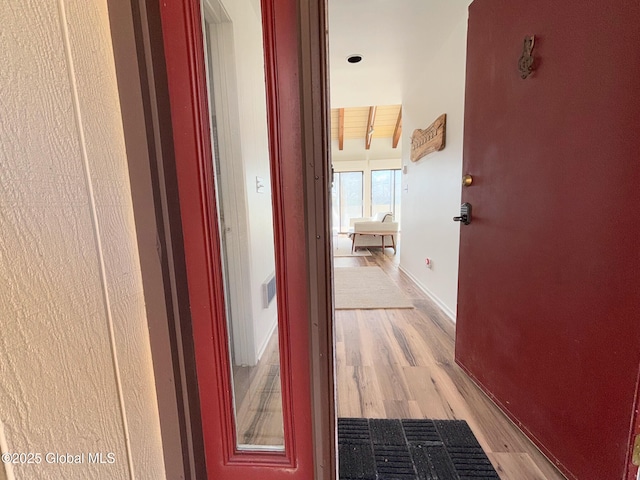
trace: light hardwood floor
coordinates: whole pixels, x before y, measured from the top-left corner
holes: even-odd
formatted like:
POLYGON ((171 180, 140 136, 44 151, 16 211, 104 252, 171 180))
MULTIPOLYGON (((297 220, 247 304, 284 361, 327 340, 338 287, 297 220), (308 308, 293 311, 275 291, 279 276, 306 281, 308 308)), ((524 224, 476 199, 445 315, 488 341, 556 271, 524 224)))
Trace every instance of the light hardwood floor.
POLYGON ((235 366, 233 370, 234 386, 234 393, 236 404, 237 437, 239 445, 259 446, 284 447, 284 433, 282 413, 281 383, 279 371, 278 335, 274 332, 261 359, 256 366, 250 367, 235 366))
MULTIPOLYGON (((334 259, 334 267, 365 266, 380 266, 414 303, 415 309, 339 310, 335 312, 337 407, 338 415, 344 417, 466 419, 502 480, 561 480, 565 478, 479 389, 454 362, 454 324, 397 266, 398 257, 389 248, 384 254, 378 249, 372 249, 373 255, 368 257, 338 257, 334 259)), ((261 363, 249 371, 239 372, 236 381, 251 386, 238 407, 239 437, 241 443, 282 444, 280 385, 275 336, 261 363)))
POLYGON ((345 417, 460 419, 467 421, 493 464, 502 480, 560 480, 565 478, 487 397, 454 362, 454 324, 397 266, 398 259, 388 248, 384 255, 379 249, 372 249, 373 257, 341 257, 334 260, 335 267, 360 266, 380 266, 412 300, 416 308, 399 310, 338 310, 335 315, 336 331, 338 416, 345 417))

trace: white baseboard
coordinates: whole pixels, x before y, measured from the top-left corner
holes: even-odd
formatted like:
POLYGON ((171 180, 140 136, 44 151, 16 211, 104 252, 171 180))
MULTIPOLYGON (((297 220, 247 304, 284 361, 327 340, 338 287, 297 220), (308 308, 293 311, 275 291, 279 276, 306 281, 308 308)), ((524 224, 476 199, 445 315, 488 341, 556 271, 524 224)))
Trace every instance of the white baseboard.
POLYGON ((277 317, 277 313, 272 324, 272 325, 269 329, 269 331, 261 345, 260 345, 256 355, 256 365, 260 361, 274 332, 277 328, 278 324, 277 317))
POLYGON ((408 271, 401 265, 398 265, 399 270, 406 274, 416 285, 419 289, 427 295, 452 321, 454 324, 456 321, 456 313, 452 310, 436 295, 423 285, 421 283, 417 278, 408 271))

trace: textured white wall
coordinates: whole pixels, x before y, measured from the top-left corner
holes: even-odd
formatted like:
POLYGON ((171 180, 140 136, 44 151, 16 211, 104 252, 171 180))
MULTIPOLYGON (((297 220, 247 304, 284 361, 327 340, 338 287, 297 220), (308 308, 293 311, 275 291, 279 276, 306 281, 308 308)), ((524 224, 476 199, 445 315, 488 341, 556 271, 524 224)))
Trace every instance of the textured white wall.
POLYGON ((423 287, 451 317, 455 318, 457 299, 459 234, 460 225, 452 221, 453 216, 458 215, 461 195, 462 160, 467 17, 465 5, 461 3, 456 14, 459 20, 449 37, 438 50, 437 54, 425 64, 418 62, 408 63, 403 88, 403 164, 407 166, 407 174, 403 176, 402 211, 402 229, 400 267, 423 287), (442 113, 447 113, 447 130, 446 147, 443 151, 434 153, 414 163, 410 161, 410 137, 415 128, 425 128, 442 113), (427 269, 424 261, 427 256, 432 259, 432 269, 427 269))
POLYGON ((7 0, 0 3, 0 92, 0 280, 0 419, 4 424, 8 450, 16 452, 63 453, 114 452, 117 460, 111 465, 88 464, 76 465, 48 464, 14 466, 17 479, 164 479, 162 448, 143 295, 107 11, 105 0, 7 0))

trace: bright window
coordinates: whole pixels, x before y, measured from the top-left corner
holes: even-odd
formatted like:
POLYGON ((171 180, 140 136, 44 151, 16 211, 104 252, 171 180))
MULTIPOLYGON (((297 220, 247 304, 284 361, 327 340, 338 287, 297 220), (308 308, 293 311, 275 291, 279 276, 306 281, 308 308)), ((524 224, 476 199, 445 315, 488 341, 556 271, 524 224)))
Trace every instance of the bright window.
POLYGON ((394 169, 392 170, 373 170, 371 173, 371 214, 372 216, 382 212, 392 212, 394 215, 394 220, 400 223, 401 209, 401 169, 394 169))
POLYGON ((334 174, 334 178, 332 190, 332 210, 333 232, 347 232, 350 227, 350 218, 363 218, 363 178, 364 176, 362 171, 356 171, 354 172, 338 172, 334 174))

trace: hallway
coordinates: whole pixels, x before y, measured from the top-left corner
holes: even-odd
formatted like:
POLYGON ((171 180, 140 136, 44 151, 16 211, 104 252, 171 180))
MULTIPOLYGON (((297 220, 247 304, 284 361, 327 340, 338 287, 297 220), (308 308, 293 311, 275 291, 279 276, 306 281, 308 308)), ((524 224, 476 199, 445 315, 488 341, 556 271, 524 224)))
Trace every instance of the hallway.
POLYGON ((564 478, 555 468, 474 384, 454 362, 454 325, 426 295, 397 268, 398 257, 392 255, 390 249, 383 255, 379 249, 372 249, 372 256, 338 257, 334 259, 334 267, 379 266, 387 273, 414 303, 415 309, 390 310, 337 310, 335 316, 336 338, 338 417, 461 419, 466 420, 503 480, 560 480, 564 478))
MULTIPOLYGON (((389 248, 384 255, 379 249, 371 249, 372 256, 346 256, 333 258, 335 267, 380 266, 413 302, 415 309, 339 310, 335 311, 337 407, 338 416, 364 418, 458 419, 467 421, 502 480, 561 480, 565 478, 487 397, 454 362, 454 324, 397 266, 398 256, 393 256, 389 248)), ((282 431, 279 380, 274 354, 277 347, 274 336, 262 360, 248 373, 249 393, 240 403, 238 414, 240 443, 282 443, 282 431)))

